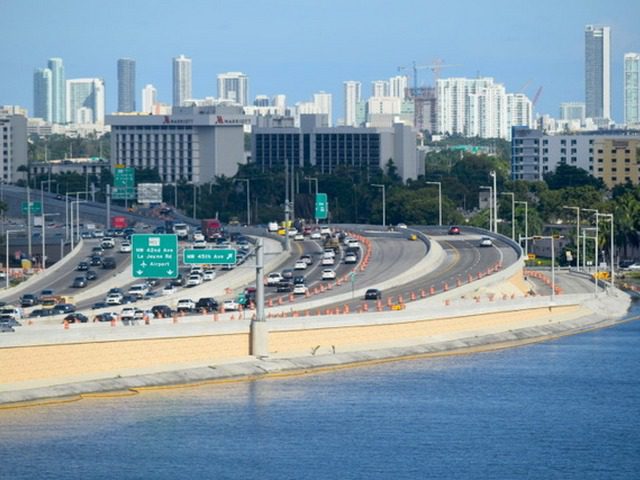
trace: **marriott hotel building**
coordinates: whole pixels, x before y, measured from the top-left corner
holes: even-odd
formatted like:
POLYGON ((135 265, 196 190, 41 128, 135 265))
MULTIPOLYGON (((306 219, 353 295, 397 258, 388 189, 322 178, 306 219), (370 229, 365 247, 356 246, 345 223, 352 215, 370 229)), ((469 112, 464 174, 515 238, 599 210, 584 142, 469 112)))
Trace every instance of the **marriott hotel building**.
POLYGON ((232 176, 236 174, 238 165, 245 163, 243 126, 251 121, 243 113, 242 107, 225 105, 197 107, 173 107, 171 115, 126 114, 108 115, 105 122, 111 126, 111 165, 122 164, 129 167, 146 168, 156 168, 164 183, 174 183, 182 179, 188 182, 197 184, 211 182, 218 175, 232 176))

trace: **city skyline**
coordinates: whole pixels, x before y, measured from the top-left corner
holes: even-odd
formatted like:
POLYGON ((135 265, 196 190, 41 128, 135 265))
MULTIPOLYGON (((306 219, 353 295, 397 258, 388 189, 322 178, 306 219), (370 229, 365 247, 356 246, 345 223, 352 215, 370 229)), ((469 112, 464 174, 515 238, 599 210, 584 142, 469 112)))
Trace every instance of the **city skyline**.
MULTIPOLYGON (((361 81, 365 92, 372 81, 411 73, 410 68, 399 71, 398 67, 409 67, 414 60, 419 64, 431 64, 437 58, 458 66, 442 69, 441 78, 491 76, 515 93, 526 93, 531 99, 539 86, 545 88, 536 108, 537 113, 557 114, 560 103, 584 101, 584 27, 589 24, 610 26, 611 30, 611 74, 613 119, 623 121, 623 59, 625 53, 640 50, 640 33, 632 21, 640 12, 637 2, 621 1, 615 12, 604 2, 567 1, 560 6, 545 0, 537 6, 540 13, 520 18, 520 11, 508 2, 495 0, 491 5, 502 12, 497 24, 492 11, 473 2, 462 2, 469 19, 460 19, 460 7, 410 1, 401 10, 383 1, 367 2, 367 8, 359 2, 328 2, 323 8, 281 0, 253 4, 253 15, 238 5, 194 1, 185 3, 189 12, 199 17, 215 16, 224 20, 216 32, 178 30, 173 23, 178 6, 147 9, 149 2, 115 2, 115 8, 95 3, 95 24, 90 27, 80 20, 87 3, 71 0, 60 6, 36 6, 41 15, 33 16, 35 2, 6 1, 0 24, 4 60, 10 74, 0 80, 0 104, 20 104, 32 110, 32 79, 35 70, 43 66, 43 58, 63 58, 66 78, 96 77, 105 79, 108 112, 117 111, 117 58, 136 59, 136 95, 139 106, 141 88, 147 84, 155 85, 160 102, 172 104, 171 59, 182 53, 193 60, 193 98, 216 96, 216 78, 219 73, 239 71, 251 78, 249 104, 258 95, 286 94, 289 105, 304 101, 320 90, 333 94, 336 117, 343 117, 343 82, 349 80, 361 81), (102 36, 100 54, 72 39, 95 31, 102 36), (259 18, 278 12, 268 30, 254 28, 259 18), (154 30, 140 30, 134 18, 147 13, 154 30), (75 25, 70 33, 60 31, 59 21, 75 25), (113 29, 115 10, 125 14, 117 18, 118 29, 113 29), (380 35, 376 25, 380 25, 390 35, 380 35), (8 41, 16 35, 22 42, 8 41), (495 31, 487 34, 487 25, 495 31)), ((434 84, 433 73, 428 69, 418 70, 419 85, 434 84)))

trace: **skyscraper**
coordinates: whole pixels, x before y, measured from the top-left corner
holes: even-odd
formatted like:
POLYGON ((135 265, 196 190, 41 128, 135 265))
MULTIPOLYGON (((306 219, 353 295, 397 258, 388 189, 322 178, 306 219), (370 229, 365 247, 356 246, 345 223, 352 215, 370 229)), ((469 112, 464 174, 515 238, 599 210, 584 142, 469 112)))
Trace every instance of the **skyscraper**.
POLYGON ((248 77, 244 74, 240 72, 228 72, 217 75, 217 84, 218 98, 221 99, 229 100, 237 104, 245 106, 248 105, 248 77))
POLYGON ((117 64, 118 86, 118 112, 132 112, 136 111, 135 98, 135 71, 136 65, 135 60, 125 58, 123 59, 118 59, 117 64))
POLYGON ((381 80, 377 80, 372 82, 372 95, 370 96, 377 97, 389 96, 389 82, 381 80))
POLYGON ((344 122, 345 126, 357 126, 357 110, 358 104, 361 100, 361 82, 355 81, 344 81, 344 122))
POLYGON ((640 124, 640 53, 626 53, 624 56, 624 120, 627 125, 640 124))
POLYGON ((104 123, 105 107, 105 98, 104 83, 102 79, 92 78, 84 78, 80 79, 71 79, 67 81, 67 122, 81 124, 104 123))
POLYGON ((157 91, 155 87, 151 84, 146 84, 142 91, 142 111, 145 113, 153 113, 153 108, 157 101, 157 91))
POLYGON ((408 86, 408 76, 396 76, 390 78, 389 83, 389 96, 398 98, 403 99, 406 97, 406 90, 408 86))
POLYGON ((52 93, 51 97, 52 111, 52 122, 61 124, 66 122, 67 115, 66 112, 66 88, 64 66, 61 58, 50 58, 48 62, 48 67, 51 71, 52 75, 52 93))
POLYGON ((173 59, 173 106, 184 106, 185 101, 192 98, 192 62, 190 58, 181 55, 173 59))
POLYGON ((35 70, 33 81, 33 88, 34 116, 43 119, 48 122, 52 122, 52 73, 49 68, 35 70))
POLYGON ((585 94, 586 116, 592 118, 611 118, 611 96, 610 73, 610 27, 595 27, 592 25, 587 25, 585 29, 585 94))

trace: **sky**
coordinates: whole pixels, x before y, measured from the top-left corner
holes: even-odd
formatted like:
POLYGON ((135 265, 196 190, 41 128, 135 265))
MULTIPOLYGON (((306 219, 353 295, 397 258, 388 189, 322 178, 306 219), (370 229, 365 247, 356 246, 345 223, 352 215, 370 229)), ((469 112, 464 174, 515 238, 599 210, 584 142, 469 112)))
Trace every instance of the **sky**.
MULTIPOLYGON (((624 52, 640 52, 640 0, 447 0, 137 0, 0 0, 0 105, 20 105, 33 111, 33 72, 44 67, 50 57, 62 57, 68 78, 98 77, 105 79, 108 113, 115 110, 117 102, 117 59, 127 57, 137 61, 136 104, 141 105, 140 91, 148 82, 157 87, 159 102, 172 103, 172 58, 183 54, 193 59, 193 97, 217 96, 216 74, 229 71, 241 71, 249 75, 249 96, 286 94, 288 105, 310 100, 316 91, 332 92, 334 117, 343 118, 343 80, 361 80, 365 98, 371 94, 370 81, 396 76, 401 66, 432 64, 437 58, 453 66, 442 69, 441 78, 488 76, 505 85, 508 92, 524 92, 532 99, 539 87, 543 87, 535 111, 558 116, 560 102, 584 100, 584 26, 590 24, 611 26, 612 36, 612 102, 614 119, 622 122, 622 69, 624 52)), ((433 84, 433 73, 428 68, 417 73, 420 86, 433 84)))

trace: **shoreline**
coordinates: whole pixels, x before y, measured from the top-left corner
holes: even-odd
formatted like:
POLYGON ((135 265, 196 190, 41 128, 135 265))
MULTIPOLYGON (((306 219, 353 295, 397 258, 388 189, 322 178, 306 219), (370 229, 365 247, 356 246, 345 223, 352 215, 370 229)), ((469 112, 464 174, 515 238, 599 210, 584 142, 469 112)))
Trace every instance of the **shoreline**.
POLYGON ((345 369, 358 368, 394 362, 459 355, 483 353, 550 341, 571 335, 575 335, 637 320, 640 316, 628 317, 628 309, 625 316, 606 316, 595 313, 574 319, 504 331, 440 341, 424 342, 407 345, 328 354, 278 358, 274 357, 254 358, 236 362, 203 365, 167 371, 76 382, 14 391, 0 392, 0 410, 69 403, 84 399, 128 396, 156 390, 186 388, 234 382, 243 382, 331 372, 345 369))

